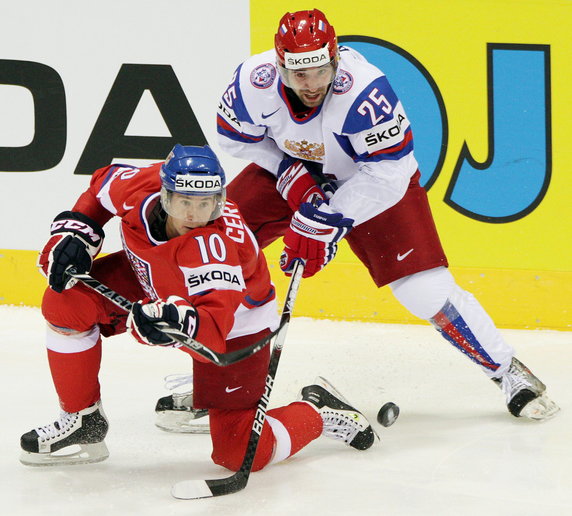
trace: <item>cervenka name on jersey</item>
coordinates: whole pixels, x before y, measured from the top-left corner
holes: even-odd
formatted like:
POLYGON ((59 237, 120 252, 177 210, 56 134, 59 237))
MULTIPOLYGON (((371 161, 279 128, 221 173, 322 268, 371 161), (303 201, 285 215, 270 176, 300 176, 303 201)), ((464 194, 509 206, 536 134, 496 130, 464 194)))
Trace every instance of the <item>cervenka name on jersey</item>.
POLYGON ((190 268, 181 266, 180 268, 184 276, 188 291, 189 296, 196 295, 202 292, 213 289, 243 291, 246 287, 242 274, 242 270, 240 266, 232 266, 225 264, 207 264, 202 266, 190 268))

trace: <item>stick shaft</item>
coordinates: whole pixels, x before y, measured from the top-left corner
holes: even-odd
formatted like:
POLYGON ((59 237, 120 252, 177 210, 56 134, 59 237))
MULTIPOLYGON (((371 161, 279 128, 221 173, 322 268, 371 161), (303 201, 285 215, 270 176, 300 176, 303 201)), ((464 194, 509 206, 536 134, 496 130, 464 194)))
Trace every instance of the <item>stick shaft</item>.
MULTIPOLYGON (((279 332, 281 325, 277 329, 251 345, 241 349, 227 353, 219 353, 214 351, 207 346, 184 334, 167 326, 160 329, 177 341, 180 345, 197 353, 216 365, 225 366, 239 362, 251 356, 269 344, 270 340, 279 332)), ((81 282, 89 288, 97 292, 110 301, 127 312, 131 311, 133 303, 112 289, 91 276, 87 274, 74 273, 71 269, 68 274, 81 282)))
POLYGON ((266 379, 265 391, 258 404, 244 459, 241 466, 237 472, 227 478, 208 480, 191 480, 179 482, 172 487, 172 495, 179 499, 192 499, 212 497, 235 493, 245 488, 248 482, 265 419, 269 401, 293 308, 303 273, 304 265, 303 261, 297 261, 294 267, 286 297, 279 327, 273 347, 266 379))

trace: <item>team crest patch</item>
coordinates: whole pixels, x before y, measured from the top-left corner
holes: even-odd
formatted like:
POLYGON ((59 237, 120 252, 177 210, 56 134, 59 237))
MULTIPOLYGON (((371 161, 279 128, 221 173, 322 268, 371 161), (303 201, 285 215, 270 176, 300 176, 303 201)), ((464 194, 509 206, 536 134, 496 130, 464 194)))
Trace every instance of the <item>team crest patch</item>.
POLYGON ((289 151, 297 157, 301 158, 308 161, 321 161, 324 157, 325 153, 324 144, 315 143, 311 143, 305 140, 298 142, 289 140, 285 140, 284 145, 288 151, 289 151))
POLYGON ((344 70, 340 70, 335 79, 333 85, 333 94, 343 94, 347 92, 352 88, 353 84, 353 79, 352 75, 348 72, 344 70))
POLYGON ((256 67, 251 73, 250 79, 253 86, 260 89, 265 89, 272 85, 275 79, 276 75, 276 70, 275 66, 270 63, 266 63, 256 67))

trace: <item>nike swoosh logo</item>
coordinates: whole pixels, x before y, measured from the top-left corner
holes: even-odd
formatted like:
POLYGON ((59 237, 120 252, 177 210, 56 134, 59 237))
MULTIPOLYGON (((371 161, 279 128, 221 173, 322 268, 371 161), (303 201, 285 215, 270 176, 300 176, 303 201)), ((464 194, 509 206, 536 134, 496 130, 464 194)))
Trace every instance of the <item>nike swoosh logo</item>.
POLYGON ((126 211, 131 209, 135 207, 133 206, 128 206, 124 201, 123 205, 123 209, 126 210, 126 211))
POLYGON ((397 261, 401 261, 405 259, 408 255, 414 251, 414 248, 410 249, 410 250, 403 254, 398 253, 397 256, 397 261))
POLYGON ((262 113, 261 115, 262 119, 266 119, 270 117, 275 114, 279 109, 280 111, 280 106, 279 108, 272 112, 273 113, 267 114, 262 113))
POLYGON ((228 385, 225 389, 226 392, 229 393, 230 393, 242 388, 242 386, 234 387, 236 388, 229 388, 228 385))

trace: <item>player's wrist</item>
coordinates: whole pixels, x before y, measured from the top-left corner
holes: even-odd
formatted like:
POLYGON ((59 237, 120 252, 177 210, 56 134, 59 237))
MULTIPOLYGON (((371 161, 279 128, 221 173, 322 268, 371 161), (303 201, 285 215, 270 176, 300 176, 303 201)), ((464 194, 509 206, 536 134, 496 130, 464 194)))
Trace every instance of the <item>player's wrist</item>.
POLYGON ((298 209, 300 205, 306 202, 313 202, 326 199, 326 195, 309 172, 304 162, 287 156, 283 161, 278 171, 276 188, 283 198, 287 201, 290 208, 294 211, 298 209))

